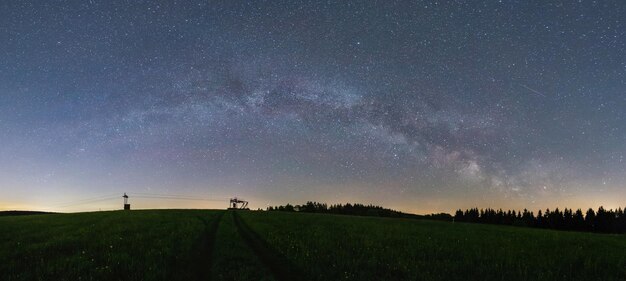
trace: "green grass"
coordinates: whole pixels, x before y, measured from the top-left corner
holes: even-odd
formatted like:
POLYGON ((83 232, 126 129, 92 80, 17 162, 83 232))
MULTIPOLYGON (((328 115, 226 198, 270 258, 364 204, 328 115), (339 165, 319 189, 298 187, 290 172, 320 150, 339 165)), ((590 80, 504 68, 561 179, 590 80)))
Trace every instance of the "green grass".
POLYGON ((215 211, 174 210, 170 211, 97 212, 91 213, 42 215, 0 218, 0 280, 167 280, 176 279, 183 280, 196 273, 188 267, 194 263, 194 248, 198 240, 207 229, 203 220, 208 221, 216 218, 219 212, 215 211))
POLYGON ((249 212, 240 214, 248 225, 275 249, 316 280, 626 280, 626 236, 552 231, 512 227, 416 220, 270 212, 249 212))
POLYGON ((214 253, 215 260, 212 269, 213 280, 275 280, 272 275, 269 269, 265 267, 259 257, 255 254, 251 248, 246 245, 234 222, 233 212, 226 212, 221 222, 217 231, 214 253))
POLYGON ((567 232, 511 227, 429 221, 296 213, 193 210, 149 210, 0 217, 0 280, 626 280, 626 236, 567 232))

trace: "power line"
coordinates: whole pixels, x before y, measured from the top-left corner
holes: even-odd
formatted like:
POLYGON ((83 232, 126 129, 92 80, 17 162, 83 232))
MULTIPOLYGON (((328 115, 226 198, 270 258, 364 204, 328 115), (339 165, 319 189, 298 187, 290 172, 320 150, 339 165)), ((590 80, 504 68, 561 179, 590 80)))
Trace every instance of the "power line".
POLYGON ((114 197, 98 198, 100 199, 84 200, 79 202, 68 204, 63 205, 59 206, 55 206, 53 207, 60 208, 61 208, 73 206, 82 205, 90 203, 94 203, 103 201, 107 201, 120 198, 120 196, 112 196, 114 197))
POLYGON ((102 195, 100 196, 88 198, 80 199, 69 201, 58 203, 51 204, 50 206, 54 206, 67 205, 75 204, 83 202, 87 202, 95 200, 108 199, 120 197, 121 199, 121 196, 116 195, 119 193, 115 193, 115 194, 102 195))
POLYGON ((171 196, 135 196, 132 198, 149 199, 166 199, 181 200, 185 200, 204 201, 223 201, 225 200, 217 199, 195 198, 190 198, 171 196))
POLYGON ((211 201, 221 201, 228 200, 228 198, 213 198, 201 197, 185 195, 171 194, 165 194, 145 193, 129 193, 129 196, 131 196, 134 198, 154 198, 173 199, 188 200, 211 201))
POLYGON ((228 199, 214 198, 206 198, 189 196, 173 195, 158 194, 138 193, 133 193, 128 195, 133 197, 130 198, 151 199, 165 199, 184 200, 205 201, 224 201, 228 199))
MULTIPOLYGON (((228 200, 228 198, 212 198, 191 196, 187 195, 173 194, 140 193, 127 193, 131 198, 148 199, 165 199, 178 200, 201 201, 213 201, 218 202, 228 200)), ((117 193, 111 194, 94 197, 75 200, 49 205, 50 208, 64 208, 68 207, 100 202, 123 198, 117 193)))

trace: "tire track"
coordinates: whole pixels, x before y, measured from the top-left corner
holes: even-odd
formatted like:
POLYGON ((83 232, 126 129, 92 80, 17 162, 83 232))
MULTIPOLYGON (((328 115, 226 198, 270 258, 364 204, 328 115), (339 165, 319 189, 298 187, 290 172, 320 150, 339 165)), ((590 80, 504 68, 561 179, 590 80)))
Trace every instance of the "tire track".
POLYGON ((214 246, 216 242, 216 236, 217 230, 224 214, 224 212, 220 212, 217 216, 210 221, 203 217, 198 216, 198 219, 202 221, 205 227, 196 244, 194 255, 193 263, 191 264, 194 280, 211 280, 211 270, 213 263, 213 256, 214 246))
POLYGON ((305 281, 311 279, 285 257, 274 249, 262 238, 247 225, 240 217, 237 211, 233 211, 233 218, 236 226, 240 234, 248 245, 259 258, 264 265, 269 268, 272 273, 277 280, 282 281, 301 280, 305 281))

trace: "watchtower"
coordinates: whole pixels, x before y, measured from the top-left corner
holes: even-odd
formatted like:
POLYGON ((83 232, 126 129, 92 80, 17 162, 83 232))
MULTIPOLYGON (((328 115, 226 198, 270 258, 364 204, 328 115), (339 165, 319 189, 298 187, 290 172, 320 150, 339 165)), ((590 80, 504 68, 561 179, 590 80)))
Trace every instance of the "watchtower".
POLYGON ((232 210, 247 210, 248 202, 249 201, 242 200, 235 197, 230 199, 229 208, 227 209, 232 210))
POLYGON ((124 210, 130 210, 130 204, 128 204, 128 199, 129 197, 125 192, 123 196, 124 200, 124 210))

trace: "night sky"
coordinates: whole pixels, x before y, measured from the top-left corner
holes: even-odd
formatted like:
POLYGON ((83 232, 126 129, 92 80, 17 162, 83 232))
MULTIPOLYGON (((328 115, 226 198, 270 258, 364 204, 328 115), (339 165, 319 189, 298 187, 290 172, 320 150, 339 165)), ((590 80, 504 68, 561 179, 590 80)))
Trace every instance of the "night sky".
POLYGON ((227 208, 227 197, 238 196, 250 201, 251 208, 306 201, 371 203, 408 212, 427 213, 474 207, 515 209, 617 207, 626 204, 626 3, 622 1, 496 1, 114 1, 1 1, 0 6, 0 208, 70 211, 121 208, 123 192, 128 192, 134 208, 227 208), (142 193, 208 198, 222 201, 133 199, 132 194, 142 193), (119 199, 79 205, 65 203, 116 195, 119 199))

